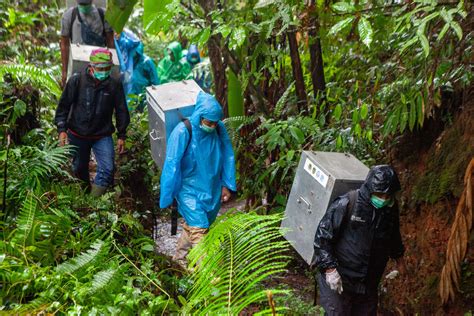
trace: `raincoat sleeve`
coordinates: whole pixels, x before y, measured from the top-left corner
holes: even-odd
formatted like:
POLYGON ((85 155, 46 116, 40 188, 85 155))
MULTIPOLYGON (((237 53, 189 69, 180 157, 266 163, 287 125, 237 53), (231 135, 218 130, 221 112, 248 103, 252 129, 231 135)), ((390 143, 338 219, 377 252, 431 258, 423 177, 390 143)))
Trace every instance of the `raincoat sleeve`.
POLYGON ((221 176, 221 185, 233 191, 237 191, 236 182, 235 159, 234 152, 232 147, 232 143, 230 139, 224 124, 221 122, 219 122, 219 134, 222 145, 223 151, 223 170, 221 176))
POLYGON ((347 206, 349 202, 349 198, 344 196, 337 199, 331 204, 320 222, 315 235, 314 246, 315 253, 312 262, 312 266, 317 266, 322 271, 328 269, 337 267, 337 261, 334 255, 334 245, 338 238, 341 226, 347 211, 347 206))
POLYGON ((165 208, 171 205, 179 190, 181 185, 181 161, 184 155, 190 136, 183 122, 181 122, 175 127, 167 141, 166 155, 161 177, 160 186, 160 208, 165 208))
POLYGON ((399 210, 398 205, 395 205, 394 210, 394 221, 395 223, 393 233, 391 240, 392 242, 390 252, 390 257, 393 259, 397 259, 403 256, 404 252, 404 247, 401 236, 400 231, 399 214, 399 210))
POLYGON ((71 76, 67 82, 65 89, 63 91, 59 101, 55 116, 55 123, 58 129, 59 133, 67 131, 67 122, 72 106, 75 102, 78 91, 77 90, 80 78, 80 74, 75 73, 71 76))
POLYGON ((151 59, 147 59, 146 62, 148 66, 149 76, 150 83, 153 85, 159 85, 160 83, 159 77, 158 76, 156 67, 154 63, 151 59))
POLYGON ((167 57, 165 57, 158 63, 157 72, 158 77, 160 78, 161 83, 167 83, 169 80, 169 73, 170 61, 168 61, 167 57))

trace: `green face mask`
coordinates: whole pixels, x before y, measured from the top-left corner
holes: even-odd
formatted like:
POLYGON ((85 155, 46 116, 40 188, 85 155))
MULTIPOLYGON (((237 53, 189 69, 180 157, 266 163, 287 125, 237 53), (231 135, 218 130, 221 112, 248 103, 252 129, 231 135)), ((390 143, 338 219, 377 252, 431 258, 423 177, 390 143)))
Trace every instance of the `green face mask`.
POLYGON ((78 9, 80 13, 85 14, 87 14, 91 12, 92 6, 91 4, 87 5, 78 5, 78 9))
POLYGON ((94 70, 93 74, 96 79, 102 81, 106 79, 110 76, 111 71, 110 70, 106 71, 98 71, 94 70))
POLYGON ((379 209, 386 206, 390 204, 392 200, 390 199, 385 199, 378 197, 374 195, 371 195, 371 202, 374 207, 378 209, 379 209))
POLYGON ((202 130, 207 133, 211 133, 215 131, 215 127, 210 127, 204 124, 201 124, 200 126, 201 130, 202 130))

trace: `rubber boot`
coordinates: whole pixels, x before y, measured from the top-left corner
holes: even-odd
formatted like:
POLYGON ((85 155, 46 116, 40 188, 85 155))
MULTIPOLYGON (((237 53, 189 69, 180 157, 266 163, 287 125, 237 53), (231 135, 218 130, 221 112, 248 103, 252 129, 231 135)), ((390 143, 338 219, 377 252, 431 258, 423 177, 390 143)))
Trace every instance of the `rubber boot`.
POLYGON ((92 184, 92 186, 91 190, 90 195, 94 197, 99 197, 106 193, 107 187, 100 186, 95 184, 92 184))

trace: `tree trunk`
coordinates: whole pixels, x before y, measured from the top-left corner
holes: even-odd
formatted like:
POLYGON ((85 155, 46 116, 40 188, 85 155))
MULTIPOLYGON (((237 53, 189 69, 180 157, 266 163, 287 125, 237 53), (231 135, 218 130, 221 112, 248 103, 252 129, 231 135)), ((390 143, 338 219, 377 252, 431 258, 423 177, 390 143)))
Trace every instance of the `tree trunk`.
MULTIPOLYGON (((227 88, 227 84, 226 71, 227 65, 223 61, 223 57, 219 45, 218 46, 219 40, 216 38, 208 40, 208 49, 209 57, 213 74, 213 78, 215 89, 216 98, 223 107, 224 115, 226 117, 228 117, 228 111, 227 88)), ((216 37, 216 35, 212 35, 212 37, 216 37)))
POLYGON ((298 48, 296 37, 296 33, 293 29, 287 33, 287 35, 289 44, 291 61, 292 63, 292 70, 295 81, 296 92, 298 101, 298 108, 300 112, 305 112, 307 109, 307 101, 304 80, 300 58, 298 48))
POLYGON ((313 91, 315 100, 319 94, 320 97, 320 105, 324 99, 324 93, 326 86, 324 72, 324 66, 322 56, 322 51, 321 42, 319 34, 319 22, 315 11, 315 7, 314 0, 310 0, 309 11, 310 16, 309 23, 309 30, 308 32, 310 44, 309 48, 310 54, 310 70, 313 87, 313 91))
MULTIPOLYGON (((216 98, 223 107, 224 115, 226 118, 228 115, 227 84, 226 71, 227 66, 224 62, 222 53, 221 51, 223 43, 221 41, 221 37, 217 35, 211 35, 207 43, 208 47, 209 58, 211 63, 216 98)), ((213 23, 211 15, 208 14, 219 5, 219 1, 212 0, 199 0, 197 1, 204 11, 206 18, 206 23, 211 29, 211 33, 213 30, 213 23)))

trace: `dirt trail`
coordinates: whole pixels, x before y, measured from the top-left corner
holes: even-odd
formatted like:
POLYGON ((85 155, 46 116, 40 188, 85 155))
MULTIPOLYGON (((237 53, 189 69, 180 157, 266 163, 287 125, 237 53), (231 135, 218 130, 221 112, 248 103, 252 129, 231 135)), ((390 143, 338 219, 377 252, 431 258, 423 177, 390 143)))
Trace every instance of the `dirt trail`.
MULTIPOLYGON (((179 218, 178 223, 178 227, 177 234, 174 236, 171 235, 171 221, 170 216, 160 216, 162 217, 157 217, 156 222, 154 229, 154 238, 156 246, 155 250, 159 253, 169 257, 173 257, 176 247, 177 241, 181 233, 182 229, 183 218, 179 218)), ((223 205, 219 213, 221 215, 234 208, 238 210, 243 210, 245 206, 245 199, 240 201, 231 201, 223 205)))

